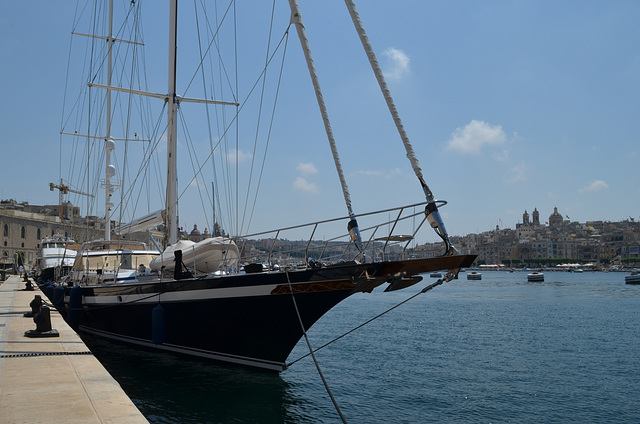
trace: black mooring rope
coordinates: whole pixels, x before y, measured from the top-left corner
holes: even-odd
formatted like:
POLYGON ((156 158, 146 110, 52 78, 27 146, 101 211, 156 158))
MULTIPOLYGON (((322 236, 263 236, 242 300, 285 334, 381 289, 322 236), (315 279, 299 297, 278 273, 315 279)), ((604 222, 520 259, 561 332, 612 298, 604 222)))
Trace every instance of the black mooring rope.
POLYGON ((424 288, 424 289, 394 306, 368 320, 354 328, 339 336, 319 347, 313 351, 308 354, 302 356, 294 361, 287 364, 287 368, 299 361, 318 351, 340 339, 357 330, 361 328, 384 315, 416 297, 421 294, 425 293, 430 290, 442 284, 446 281, 443 277, 432 284, 424 288))
POLYGON ((308 338, 306 330, 302 321, 292 287, 289 277, 289 272, 285 270, 293 302, 303 334, 312 357, 316 366, 319 375, 322 380, 326 390, 334 405, 334 406, 342 421, 342 422, 346 424, 347 422, 338 405, 330 389, 326 380, 323 375, 318 362, 314 354, 314 351, 312 347, 308 338))

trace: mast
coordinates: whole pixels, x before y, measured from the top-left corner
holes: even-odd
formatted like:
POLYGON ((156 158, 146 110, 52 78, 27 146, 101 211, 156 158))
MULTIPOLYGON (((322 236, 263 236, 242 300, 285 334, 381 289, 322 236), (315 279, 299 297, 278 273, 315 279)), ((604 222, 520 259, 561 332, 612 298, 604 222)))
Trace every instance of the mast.
POLYGON ((366 259, 362 245, 362 241, 357 222, 353 213, 349 191, 340 160, 325 104, 311 53, 308 40, 297 0, 289 0, 290 9, 292 13, 290 22, 295 25, 312 81, 325 128, 336 168, 340 181, 350 220, 347 227, 352 240, 356 242, 356 246, 359 250, 363 258, 366 259))
POLYGON ((167 152, 167 161, 168 159, 167 172, 166 204, 167 212, 167 236, 169 245, 176 243, 178 234, 177 205, 177 130, 176 120, 177 100, 176 90, 177 42, 177 0, 170 0, 169 54, 168 91, 167 99, 168 105, 167 152))
MULTIPOLYGON (((107 88, 106 97, 106 124, 105 147, 105 155, 106 159, 105 170, 105 181, 103 185, 105 189, 105 232, 104 237, 106 241, 111 240, 111 209, 113 206, 111 199, 115 187, 111 183, 111 179, 115 174, 115 166, 110 163, 111 152, 115 149, 115 143, 111 137, 111 90, 107 88)), ((112 48, 114 40, 113 37, 113 0, 109 4, 109 34, 107 39, 108 45, 107 87, 111 87, 112 77, 112 48)))
POLYGON ((443 221, 436 205, 436 200, 424 179, 420 165, 396 108, 383 74, 359 16, 353 0, 344 0, 348 9, 355 27, 373 70, 382 92, 388 107, 407 152, 407 156, 426 196, 428 203, 425 210, 430 225, 446 244, 446 254, 456 254, 457 252, 450 241, 443 221))

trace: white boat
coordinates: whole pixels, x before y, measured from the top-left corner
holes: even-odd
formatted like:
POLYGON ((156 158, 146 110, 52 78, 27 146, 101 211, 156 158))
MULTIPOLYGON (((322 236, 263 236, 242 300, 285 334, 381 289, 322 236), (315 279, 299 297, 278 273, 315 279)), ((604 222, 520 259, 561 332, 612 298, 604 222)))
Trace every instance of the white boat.
POLYGON ((474 271, 467 274, 467 279, 470 280, 481 280, 482 278, 482 274, 474 271))
POLYGON ((158 251, 151 250, 142 242, 123 240, 97 240, 83 243, 79 250, 68 276, 63 282, 84 286, 108 286, 125 283, 147 281, 151 275, 150 270, 150 261, 159 255, 158 251))
POLYGON ((544 280, 544 274, 541 272, 534 272, 527 274, 527 280, 530 282, 543 282, 544 280))
MULTIPOLYGON (((291 25, 296 28, 317 97, 346 205, 346 216, 249 234, 240 232, 228 237, 212 232, 216 237, 196 243, 179 240, 177 151, 178 107, 190 102, 203 103, 220 108, 231 108, 234 114, 253 110, 241 107, 234 92, 231 101, 219 100, 187 98, 178 94, 176 84, 177 0, 171 0, 169 10, 169 85, 166 94, 155 94, 144 90, 115 86, 111 83, 112 49, 94 53, 102 69, 110 70, 105 82, 100 82, 92 75, 88 84, 91 88, 104 90, 108 100, 111 91, 160 99, 166 103, 167 129, 156 134, 158 141, 166 139, 167 166, 166 203, 160 227, 166 236, 164 249, 150 250, 144 244, 127 240, 128 233, 138 229, 136 225, 125 226, 118 239, 111 240, 110 221, 113 191, 118 187, 115 169, 109 158, 115 154, 115 141, 107 124, 106 134, 92 136, 105 141, 106 173, 100 184, 105 188, 106 216, 105 240, 86 243, 78 256, 65 293, 69 322, 81 331, 150 349, 180 353, 202 358, 278 371, 286 369, 289 354, 308 329, 331 308, 354 293, 369 292, 386 283, 386 291, 398 290, 421 282, 423 273, 446 270, 441 283, 456 278, 460 268, 471 266, 477 255, 460 255, 451 243, 438 208, 447 203, 436 199, 426 183, 416 156, 399 119, 377 61, 372 60, 375 75, 392 112, 423 199, 413 204, 397 207, 383 206, 376 212, 358 214, 354 212, 320 90, 299 8, 295 0, 290 0, 282 33, 288 36, 291 25), (408 243, 421 228, 432 228, 443 241, 443 256, 431 258, 405 259, 408 243), (306 245, 294 253, 283 253, 277 244, 287 232, 301 230, 310 235, 306 245), (337 236, 321 242, 313 238, 318 227, 333 226, 342 222, 337 236), (418 221, 410 238, 393 233, 393 229, 412 219, 418 221), (386 230, 385 244, 369 245, 362 240, 378 240, 386 230), (393 258, 388 247, 391 243, 403 244, 393 258), (257 238, 266 242, 250 247, 246 243, 257 238), (288 258, 296 265, 283 266, 280 262, 288 258), (367 226, 361 230, 357 219, 367 220, 367 226), (328 251, 341 252, 334 257, 326 255, 328 251), (397 216, 394 222, 389 223, 388 214, 397 216)), ((218 31, 206 33, 213 37, 204 44, 217 47, 206 51, 197 67, 220 62, 205 56, 224 52, 218 46, 218 31)), ((121 43, 109 28, 107 35, 95 35, 95 49, 104 47, 104 40, 121 43)), ((363 43, 368 43, 354 6, 349 1, 350 12, 363 43)), ((127 3, 126 20, 139 16, 140 2, 127 3)), ((222 140, 234 125, 223 126, 215 139, 222 140)), ((257 75, 267 75, 262 58, 257 75)), ((286 199, 270 199, 289 209, 286 199)), ((231 165, 226 164, 222 178, 228 178, 231 165)), ((220 28, 223 23, 207 24, 203 28, 220 28)), ((371 60, 373 52, 369 44, 364 47, 371 60)), ((251 80, 246 92, 252 92, 256 82, 251 80)), ((140 219, 150 225, 152 214, 140 219)), ((203 156, 217 154, 214 146, 203 156)), ((225 82, 222 91, 234 86, 225 82)))
POLYGON ((629 275, 625 276, 625 283, 628 284, 640 284, 640 271, 634 270, 629 275))
POLYGON ((75 241, 66 237, 59 235, 53 235, 53 236, 42 239, 40 245, 40 252, 37 261, 37 280, 43 282, 55 280, 66 274, 73 264, 76 256, 75 241))

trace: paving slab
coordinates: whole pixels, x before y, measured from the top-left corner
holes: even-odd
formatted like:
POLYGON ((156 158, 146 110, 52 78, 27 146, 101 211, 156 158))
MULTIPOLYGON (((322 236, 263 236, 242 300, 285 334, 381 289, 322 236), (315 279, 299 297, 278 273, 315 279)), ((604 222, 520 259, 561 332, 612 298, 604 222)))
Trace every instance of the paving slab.
POLYGON ((11 276, 0 285, 0 423, 99 423, 124 424, 148 422, 115 380, 89 350, 80 338, 55 309, 51 309, 52 328, 58 331, 60 337, 44 338, 29 338, 24 335, 25 331, 37 329, 33 319, 22 316, 31 310, 29 305, 37 293, 46 301, 46 296, 35 287, 35 291, 26 291, 23 277, 11 276))

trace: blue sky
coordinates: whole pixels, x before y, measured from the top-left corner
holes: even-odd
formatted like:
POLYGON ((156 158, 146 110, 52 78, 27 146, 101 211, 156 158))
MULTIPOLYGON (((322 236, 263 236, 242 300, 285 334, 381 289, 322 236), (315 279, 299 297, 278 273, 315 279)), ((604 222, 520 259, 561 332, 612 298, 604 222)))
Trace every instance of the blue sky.
MULTIPOLYGON (((638 169, 640 136, 640 1, 386 1, 371 0, 358 2, 359 11, 427 180, 436 197, 449 202, 441 211, 450 234, 461 235, 500 227, 514 228, 525 210, 537 209, 544 221, 556 208, 573 221, 640 219, 640 182, 638 169)), ((1 106, 3 161, 0 176, 0 197, 38 204, 56 204, 59 195, 49 191, 48 183, 58 180, 68 165, 61 164, 59 135, 71 30, 75 6, 74 2, 7 2, 0 18, 3 94, 1 106)), ((342 1, 304 2, 300 5, 356 213, 423 201, 422 194, 345 7, 342 1)), ((287 63, 293 69, 284 73, 283 94, 277 110, 272 149, 267 156, 276 166, 267 169, 251 230, 256 231, 345 215, 346 209, 297 37, 289 40, 287 63)), ((181 200, 181 225, 207 227, 198 194, 187 192, 181 200)), ((147 71, 158 69, 162 85, 166 66, 166 35, 146 32, 146 43, 161 41, 147 65, 147 71)), ((165 10, 156 6, 151 19, 163 27, 167 20, 165 10)), ((251 148, 240 148, 241 167, 248 167, 252 157, 251 148)), ((287 5, 281 1, 276 9, 288 21, 287 5)), ((191 54, 195 44, 186 44, 178 54, 191 54)), ((254 26, 242 26, 243 35, 250 39, 254 26)), ((436 237, 425 231, 420 241, 436 241, 436 237)), ((93 214, 103 213, 99 204, 93 214)))

